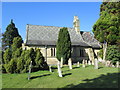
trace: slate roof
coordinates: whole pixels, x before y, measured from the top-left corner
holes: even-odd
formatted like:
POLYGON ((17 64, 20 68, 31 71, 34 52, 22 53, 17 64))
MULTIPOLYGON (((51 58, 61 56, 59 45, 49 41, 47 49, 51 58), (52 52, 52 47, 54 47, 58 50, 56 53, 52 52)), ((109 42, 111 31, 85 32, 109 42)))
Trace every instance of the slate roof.
MULTIPOLYGON (((58 35, 60 28, 61 28, 63 27, 48 26, 33 25, 28 24, 26 28, 27 33, 26 38, 25 45, 36 45, 40 46, 39 45, 41 46, 44 45, 42 46, 47 45, 56 45, 57 39, 58 39, 58 35)), ((68 29, 70 36, 72 44, 72 45, 77 46, 81 46, 88 47, 91 45, 89 45, 85 42, 84 42, 80 33, 76 33, 76 31, 72 28, 68 28, 68 29)))
POLYGON ((93 35, 89 32, 85 32, 81 31, 81 33, 83 40, 93 48, 100 48, 101 47, 100 42, 95 39, 93 35))

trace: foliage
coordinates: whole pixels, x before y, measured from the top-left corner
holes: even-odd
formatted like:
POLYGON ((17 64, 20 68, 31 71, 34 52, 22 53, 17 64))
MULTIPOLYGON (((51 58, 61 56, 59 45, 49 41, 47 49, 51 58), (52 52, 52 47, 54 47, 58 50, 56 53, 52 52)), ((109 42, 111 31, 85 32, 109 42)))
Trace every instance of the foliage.
POLYGON ((108 47, 107 50, 106 56, 106 60, 108 60, 112 61, 113 65, 114 64, 118 61, 120 61, 120 48, 119 47, 115 45, 112 45, 108 47))
POLYGON ((69 33, 67 28, 63 27, 65 28, 60 29, 58 37, 56 49, 57 51, 56 52, 56 56, 59 61, 61 60, 61 57, 63 57, 63 61, 64 59, 63 63, 67 63, 68 60, 71 56, 71 42, 69 33))
POLYGON ((6 49, 3 56, 4 62, 5 64, 9 64, 7 63, 11 60, 12 54, 12 53, 9 47, 8 49, 6 49))
POLYGON ((35 65, 35 63, 36 51, 32 48, 30 48, 29 52, 32 63, 32 65, 35 65))
POLYGON ((23 42, 21 37, 16 37, 13 39, 12 50, 13 52, 17 50, 16 49, 21 47, 22 46, 22 42, 23 42))
POLYGON ((2 41, 2 46, 3 50, 9 47, 10 48, 13 42, 14 37, 21 37, 18 32, 18 29, 16 28, 14 22, 13 24, 13 20, 11 20, 11 23, 7 26, 6 30, 2 36, 3 36, 2 41))
POLYGON ((24 59, 25 58, 19 57, 17 61, 17 70, 15 70, 19 73, 22 73, 27 71, 26 68, 25 62, 24 59))
POLYGON ((98 51, 98 55, 102 58, 103 58, 103 49, 100 49, 99 53, 98 51))
POLYGON ((17 48, 16 50, 12 52, 12 58, 15 58, 16 59, 21 56, 22 50, 22 48, 17 48))
POLYGON ((36 55, 35 62, 37 66, 44 66, 42 65, 44 61, 44 57, 42 55, 39 48, 38 50, 37 48, 36 53, 36 55))
POLYGON ((15 60, 16 59, 11 59, 9 63, 7 64, 5 64, 5 68, 7 73, 16 73, 17 63, 15 60))
POLYGON ((37 49, 36 52, 36 56, 35 61, 37 67, 38 65, 39 69, 43 68, 41 69, 48 69, 48 67, 47 63, 46 63, 44 58, 41 52, 40 53, 40 49, 37 49))
POLYGON ((101 42, 102 44, 104 41, 108 41, 106 42, 110 45, 115 45, 120 43, 120 22, 119 24, 120 18, 119 19, 120 13, 120 8, 119 10, 120 5, 120 2, 104 2, 101 4, 100 13, 100 17, 94 25, 93 28, 93 32, 95 36, 95 38, 101 42))

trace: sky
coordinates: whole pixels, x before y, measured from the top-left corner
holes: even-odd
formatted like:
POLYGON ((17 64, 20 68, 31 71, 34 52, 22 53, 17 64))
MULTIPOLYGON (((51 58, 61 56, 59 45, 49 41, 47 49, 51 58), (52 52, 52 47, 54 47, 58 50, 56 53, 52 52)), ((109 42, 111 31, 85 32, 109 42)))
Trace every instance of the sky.
POLYGON ((26 26, 27 24, 40 25, 51 26, 68 27, 73 27, 73 18, 76 14, 79 18, 80 22, 80 30, 83 31, 87 31, 92 32, 92 27, 98 19, 99 18, 100 8, 101 2, 2 2, 2 32, 5 32, 7 25, 9 25, 11 20, 12 19, 18 29, 19 34, 22 36, 23 40, 25 39, 26 35, 26 26))

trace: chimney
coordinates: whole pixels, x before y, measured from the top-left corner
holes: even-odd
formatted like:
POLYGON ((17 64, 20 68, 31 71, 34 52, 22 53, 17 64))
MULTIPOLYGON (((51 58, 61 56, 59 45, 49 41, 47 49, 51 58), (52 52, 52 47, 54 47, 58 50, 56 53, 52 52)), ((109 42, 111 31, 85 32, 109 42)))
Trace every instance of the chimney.
POLYGON ((74 16, 73 25, 74 30, 75 29, 77 33, 80 33, 80 22, 78 16, 74 16))

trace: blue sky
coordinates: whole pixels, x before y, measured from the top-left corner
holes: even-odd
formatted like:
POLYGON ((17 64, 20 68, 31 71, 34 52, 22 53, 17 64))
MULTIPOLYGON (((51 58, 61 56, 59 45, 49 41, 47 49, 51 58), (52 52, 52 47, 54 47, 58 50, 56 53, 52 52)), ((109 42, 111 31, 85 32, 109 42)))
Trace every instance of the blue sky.
POLYGON ((26 34, 26 24, 40 25, 51 26, 69 27, 73 27, 73 19, 74 15, 77 15, 79 17, 80 21, 80 27, 81 31, 92 31, 92 27, 99 17, 100 8, 101 2, 15 2, 3 2, 2 5, 2 32, 4 32, 7 26, 10 22, 10 21, 12 18, 15 24, 18 29, 19 32, 23 39, 24 41, 26 34))

